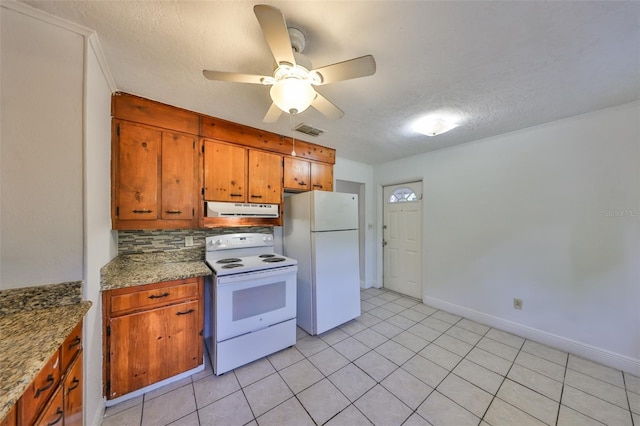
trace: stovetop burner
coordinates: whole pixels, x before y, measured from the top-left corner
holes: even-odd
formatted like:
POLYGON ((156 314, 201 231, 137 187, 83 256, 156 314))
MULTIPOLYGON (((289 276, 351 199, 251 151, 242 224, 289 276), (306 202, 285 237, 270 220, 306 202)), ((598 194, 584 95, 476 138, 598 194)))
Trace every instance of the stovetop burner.
MULTIPOLYGON (((222 266, 223 269, 231 269, 235 268, 244 267, 244 265, 240 263, 227 263, 222 266)), ((238 260, 240 260, 239 258, 238 260)))
POLYGON ((236 233, 206 237, 205 242, 206 249, 205 258, 206 262, 212 269, 216 277, 229 276, 250 273, 266 272, 270 270, 280 270, 288 267, 297 268, 296 260, 274 252, 273 235, 260 233, 236 233))
POLYGON ((228 264, 241 262, 241 259, 239 258, 227 258, 219 260, 215 263, 224 264, 228 264))

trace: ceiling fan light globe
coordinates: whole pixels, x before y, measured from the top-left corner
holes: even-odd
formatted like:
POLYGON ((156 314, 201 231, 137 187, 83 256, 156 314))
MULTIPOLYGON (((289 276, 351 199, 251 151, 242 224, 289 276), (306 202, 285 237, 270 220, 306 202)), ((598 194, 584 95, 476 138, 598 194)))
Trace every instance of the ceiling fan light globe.
POLYGON ((270 90, 270 94, 273 101, 280 109, 287 113, 291 113, 292 109, 296 113, 300 113, 304 111, 310 106, 316 95, 314 90, 308 82, 294 77, 290 77, 281 80, 274 83, 270 90))

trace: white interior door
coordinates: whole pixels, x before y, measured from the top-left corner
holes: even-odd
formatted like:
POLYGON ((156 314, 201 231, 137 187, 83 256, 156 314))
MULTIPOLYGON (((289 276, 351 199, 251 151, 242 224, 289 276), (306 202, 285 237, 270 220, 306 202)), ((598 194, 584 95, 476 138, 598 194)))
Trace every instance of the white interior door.
POLYGON ((383 287, 422 300, 422 186, 420 181, 404 184, 384 187, 383 228, 383 287))

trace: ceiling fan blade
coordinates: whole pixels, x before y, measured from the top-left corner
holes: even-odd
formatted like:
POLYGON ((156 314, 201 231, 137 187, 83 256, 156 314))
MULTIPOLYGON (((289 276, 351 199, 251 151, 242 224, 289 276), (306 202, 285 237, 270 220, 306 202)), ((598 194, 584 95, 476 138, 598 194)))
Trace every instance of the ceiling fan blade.
POLYGON ((277 64, 284 62, 292 65, 296 65, 295 59, 293 53, 285 19, 280 10, 272 6, 266 5, 254 5, 254 12, 258 20, 268 44, 277 64))
POLYGON ((311 105, 320 112, 327 117, 334 120, 341 118, 345 113, 339 108, 320 94, 316 92, 316 98, 312 101, 311 105))
POLYGON ((372 55, 368 55, 329 65, 313 70, 320 75, 322 81, 317 85, 320 85, 351 79, 373 75, 376 71, 376 64, 372 55))
POLYGON ((203 74, 206 79, 213 80, 235 82, 241 83, 264 84, 262 79, 271 78, 264 76, 247 74, 228 72, 217 71, 207 70, 203 70, 203 74))
POLYGON ((275 103, 272 103, 269 109, 263 119, 263 122, 271 123, 277 121, 280 116, 282 111, 279 107, 277 107, 275 103))

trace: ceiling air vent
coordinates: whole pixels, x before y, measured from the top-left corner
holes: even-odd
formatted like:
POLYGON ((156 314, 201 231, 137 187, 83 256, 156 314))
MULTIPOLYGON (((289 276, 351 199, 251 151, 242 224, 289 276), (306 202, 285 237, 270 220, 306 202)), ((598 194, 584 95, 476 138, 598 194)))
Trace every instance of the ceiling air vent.
POLYGON ((324 132, 324 130, 319 129, 303 123, 302 123, 295 127, 295 131, 301 132, 308 135, 316 137, 322 135, 324 132))

